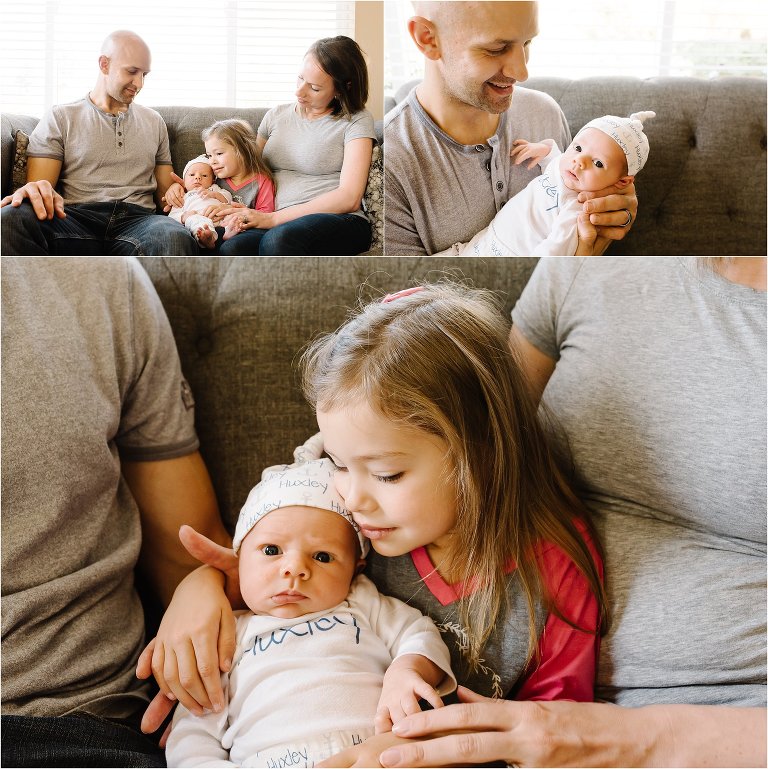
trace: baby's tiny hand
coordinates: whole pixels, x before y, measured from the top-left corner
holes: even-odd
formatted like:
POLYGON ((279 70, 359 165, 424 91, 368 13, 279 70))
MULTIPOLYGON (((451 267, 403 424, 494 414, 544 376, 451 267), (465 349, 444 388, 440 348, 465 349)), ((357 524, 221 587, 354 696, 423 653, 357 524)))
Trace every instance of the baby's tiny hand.
POLYGON ((207 205, 205 209, 202 211, 202 215, 216 221, 219 219, 216 215, 219 209, 226 207, 223 203, 214 201, 207 205))
POLYGON ((528 170, 534 168, 542 158, 549 154, 550 148, 548 144, 530 142, 523 139, 518 139, 513 141, 513 148, 510 153, 510 157, 515 159, 515 164, 518 165, 524 161, 530 159, 531 161, 527 166, 528 170))
POLYGON ((404 669, 397 670, 390 668, 385 676, 384 682, 375 718, 375 732, 379 734, 391 730, 393 725, 406 716, 420 711, 419 699, 424 699, 434 708, 441 707, 443 703, 436 690, 415 671, 404 669))

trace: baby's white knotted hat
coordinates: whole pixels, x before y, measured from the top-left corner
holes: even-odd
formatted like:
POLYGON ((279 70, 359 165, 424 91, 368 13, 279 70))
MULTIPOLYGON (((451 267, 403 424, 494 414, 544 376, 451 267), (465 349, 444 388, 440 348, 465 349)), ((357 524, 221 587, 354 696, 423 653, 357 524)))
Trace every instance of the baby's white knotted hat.
POLYGON ((186 176, 188 171, 193 164, 202 163, 211 166, 210 159, 206 155, 202 154, 190 160, 185 166, 183 172, 182 177, 186 176))
POLYGON ((644 111, 632 114, 627 118, 608 115, 592 120, 581 129, 594 128, 607 134, 618 144, 627 158, 628 174, 634 176, 642 169, 646 162, 649 154, 649 142, 643 131, 643 124, 645 120, 655 117, 656 113, 652 111, 644 111))
POLYGON ((272 511, 286 507, 301 506, 328 510, 342 516, 354 529, 358 537, 363 558, 368 553, 368 540, 360 531, 335 488, 333 478, 336 468, 330 459, 306 459, 308 442, 294 451, 295 462, 290 465, 277 465, 263 470, 261 482, 252 489, 240 512, 233 541, 233 548, 236 555, 244 538, 261 519, 272 511))

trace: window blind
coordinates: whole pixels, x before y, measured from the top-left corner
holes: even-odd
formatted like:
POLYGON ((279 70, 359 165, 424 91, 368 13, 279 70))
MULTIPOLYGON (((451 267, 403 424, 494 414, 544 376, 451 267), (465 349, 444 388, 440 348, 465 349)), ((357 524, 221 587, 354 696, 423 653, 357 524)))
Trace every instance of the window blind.
MULTIPOLYGON (((639 4, 616 3, 611 0, 588 0, 578 3, 561 0, 540 0, 539 5, 539 35, 531 46, 529 75, 575 78, 611 75, 646 77, 674 75, 709 78, 729 76, 766 77, 766 31, 768 27, 768 11, 763 0, 730 0, 727 4, 717 0, 645 0, 639 4)), ((406 20, 414 14, 410 0, 389 0, 385 4, 385 92, 392 95, 402 83, 423 75, 423 60, 407 33, 406 20)))
POLYGON ((137 0, 125 5, 93 0, 29 0, 24 4, 4 5, 0 35, 3 75, 0 87, 2 110, 40 116, 48 106, 79 99, 93 87, 97 76, 97 60, 102 40, 115 29, 131 29, 144 39, 152 51, 152 68, 139 99, 145 105, 183 105, 249 107, 268 107, 293 100, 297 75, 305 51, 318 38, 343 34, 354 38, 354 3, 319 0, 191 0, 164 2, 137 0))

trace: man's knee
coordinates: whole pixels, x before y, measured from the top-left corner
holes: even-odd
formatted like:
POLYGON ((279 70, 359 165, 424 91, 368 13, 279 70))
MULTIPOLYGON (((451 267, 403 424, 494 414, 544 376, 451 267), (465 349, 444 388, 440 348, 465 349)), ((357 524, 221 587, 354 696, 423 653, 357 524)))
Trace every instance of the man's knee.
POLYGON ((0 238, 1 250, 4 255, 34 255, 48 253, 47 242, 42 230, 41 223, 29 202, 25 201, 18 207, 8 205, 0 209, 1 222, 0 227, 0 238))
POLYGON ((150 256, 155 255, 159 256, 172 255, 199 255, 199 248, 193 236, 185 227, 174 220, 162 215, 153 215, 141 239, 141 254, 150 256))
POLYGON ((168 237, 169 250, 167 255, 199 255, 200 251, 198 244, 193 236, 186 228, 181 227, 177 227, 170 230, 168 237))

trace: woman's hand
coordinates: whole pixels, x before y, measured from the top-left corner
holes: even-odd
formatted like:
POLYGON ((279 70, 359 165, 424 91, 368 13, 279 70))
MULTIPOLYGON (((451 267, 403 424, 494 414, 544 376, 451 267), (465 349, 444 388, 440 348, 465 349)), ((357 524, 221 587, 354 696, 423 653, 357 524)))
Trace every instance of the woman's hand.
POLYGON ((219 225, 223 225, 222 219, 233 214, 247 210, 245 205, 241 203, 232 203, 220 206, 214 205, 207 207, 202 214, 214 220, 219 225))
POLYGON ((647 759, 648 735, 654 731, 632 721, 634 710, 606 704, 567 702, 519 702, 486 698, 459 686, 458 694, 462 703, 408 716, 393 727, 393 733, 410 740, 382 751, 378 758, 382 767, 464 766, 502 760, 509 765, 536 766, 639 766, 647 759), (413 738, 433 738, 422 741, 413 738))
POLYGON ((226 204, 215 202, 209 205, 199 213, 202 215, 215 221, 216 217, 216 212, 225 207, 226 204))
POLYGON ((732 706, 658 705, 630 708, 611 704, 564 701, 525 701, 491 700, 459 686, 458 695, 462 703, 408 716, 393 727, 393 733, 410 741, 386 749, 378 757, 383 767, 459 766, 503 760, 506 764, 530 767, 553 766, 766 766, 766 709, 732 706))
POLYGON ((238 210, 229 212, 225 210, 219 212, 217 216, 222 219, 222 223, 227 230, 235 233, 244 231, 248 229, 270 229, 276 225, 275 216, 273 212, 269 213, 247 208, 242 208, 238 210))
POLYGON ((315 766, 320 767, 381 767, 378 758, 381 753, 388 748, 407 743, 408 740, 394 736, 390 731, 370 737, 360 744, 342 751, 315 766))

